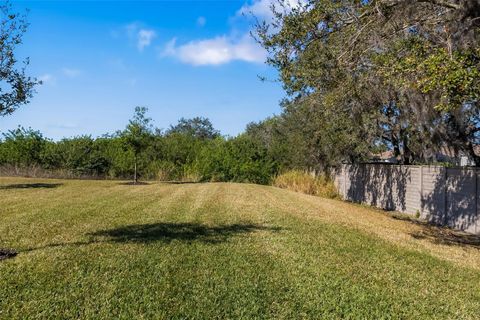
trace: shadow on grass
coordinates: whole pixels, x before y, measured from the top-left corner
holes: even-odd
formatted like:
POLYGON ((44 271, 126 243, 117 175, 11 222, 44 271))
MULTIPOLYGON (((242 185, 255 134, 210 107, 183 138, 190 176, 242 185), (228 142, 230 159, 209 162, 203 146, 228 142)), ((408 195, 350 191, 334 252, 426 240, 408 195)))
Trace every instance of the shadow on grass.
POLYGON ((0 261, 15 257, 18 254, 16 250, 10 249, 0 248, 0 261))
POLYGON ((150 185, 150 183, 145 182, 141 182, 139 181, 135 183, 131 181, 129 182, 123 182, 119 183, 119 185, 136 186, 150 185))
POLYGON ((26 184, 16 184, 4 185, 0 185, 0 190, 17 189, 26 189, 47 188, 56 188, 63 185, 62 183, 28 183, 26 184))
POLYGON ((199 242, 210 244, 216 244, 224 242, 237 235, 251 233, 258 231, 278 232, 283 229, 279 227, 270 227, 254 224, 236 224, 217 226, 208 226, 197 223, 170 223, 166 222, 162 223, 132 225, 104 230, 86 234, 91 240, 66 243, 54 243, 39 247, 34 247, 19 251, 22 252, 28 252, 51 248, 71 246, 82 246, 97 243, 147 243, 158 242, 169 243, 174 240, 188 243, 199 242))
POLYGON ((416 224, 422 227, 422 229, 418 231, 410 233, 411 236, 416 239, 425 239, 435 244, 453 245, 469 247, 480 249, 480 235, 471 234, 463 232, 450 229, 445 227, 441 227, 432 225, 425 221, 423 221, 410 217, 402 215, 392 215, 393 218, 399 220, 407 221, 411 223, 416 224))
POLYGON ((192 181, 161 181, 162 184, 176 184, 180 185, 187 184, 201 184, 206 182, 192 181))
POLYGON ((253 224, 235 224, 219 226, 208 226, 196 223, 156 223, 150 224, 133 225, 101 231, 89 234, 91 236, 104 238, 103 241, 114 242, 152 242, 156 241, 169 242, 175 240, 189 242, 199 241, 206 243, 218 243, 227 241, 231 237, 240 234, 251 233, 257 231, 280 231, 279 227, 269 227, 253 224))

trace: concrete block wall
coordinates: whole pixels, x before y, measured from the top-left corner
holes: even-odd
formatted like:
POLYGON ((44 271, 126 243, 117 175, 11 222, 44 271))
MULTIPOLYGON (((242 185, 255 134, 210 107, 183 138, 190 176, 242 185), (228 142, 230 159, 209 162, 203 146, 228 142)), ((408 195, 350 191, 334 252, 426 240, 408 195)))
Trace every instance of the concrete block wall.
POLYGON ((435 224, 448 226, 457 229, 472 233, 480 234, 480 168, 449 168, 438 166, 402 166, 382 164, 364 164, 362 165, 342 165, 334 175, 335 184, 345 200, 367 204, 388 210, 393 210, 415 215, 419 214, 423 218, 435 224))

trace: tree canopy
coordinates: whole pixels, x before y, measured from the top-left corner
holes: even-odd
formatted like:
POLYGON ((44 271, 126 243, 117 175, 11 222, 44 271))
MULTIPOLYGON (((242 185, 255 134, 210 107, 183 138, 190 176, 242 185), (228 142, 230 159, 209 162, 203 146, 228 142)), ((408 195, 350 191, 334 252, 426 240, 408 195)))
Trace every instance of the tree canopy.
POLYGON ((134 158, 134 183, 137 183, 137 160, 139 155, 148 145, 150 139, 152 135, 153 128, 151 123, 152 119, 146 116, 148 109, 147 107, 136 106, 133 118, 130 120, 125 130, 121 134, 127 148, 131 150, 133 154, 134 158))
POLYGON ((443 148, 467 152, 480 166, 480 157, 474 153, 474 146, 480 143, 480 113, 479 109, 480 83, 480 5, 478 1, 432 0, 347 0, 343 1, 315 0, 305 1, 292 8, 287 1, 279 0, 272 5, 273 19, 258 22, 255 35, 269 53, 268 62, 279 70, 281 80, 288 95, 283 116, 289 118, 291 114, 302 114, 313 129, 305 139, 322 142, 315 152, 325 158, 334 156, 334 161, 351 161, 363 159, 380 147, 391 148, 402 163, 430 162, 437 151, 443 148))
POLYGON ((188 119, 182 117, 176 125, 172 125, 167 131, 167 134, 173 134, 177 133, 190 135, 196 138, 203 139, 213 139, 220 136, 220 134, 213 126, 211 122, 208 118, 200 117, 196 117, 188 119))
POLYGON ((25 15, 12 12, 12 4, 8 1, 0 4, 0 116, 4 116, 12 113, 19 107, 24 104, 28 103, 34 92, 35 86, 40 83, 37 79, 31 77, 26 74, 26 68, 29 63, 28 57, 23 62, 19 62, 15 52, 16 47, 22 43, 22 38, 27 29, 28 25, 25 15))

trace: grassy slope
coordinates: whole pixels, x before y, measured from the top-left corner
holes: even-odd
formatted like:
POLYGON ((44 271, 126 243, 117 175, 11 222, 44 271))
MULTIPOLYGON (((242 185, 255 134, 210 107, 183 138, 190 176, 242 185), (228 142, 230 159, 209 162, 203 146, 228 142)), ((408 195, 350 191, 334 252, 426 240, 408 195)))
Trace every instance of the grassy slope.
POLYGON ((35 180, 0 178, 0 247, 13 247, 22 251, 16 258, 0 262, 0 318, 194 318, 369 318, 480 318, 480 250, 476 247, 440 244, 427 237, 420 237, 424 227, 391 218, 374 210, 333 200, 322 199, 264 186, 233 184, 158 184, 132 187, 113 182, 35 180), (40 182, 62 184, 53 188, 21 188, 4 186, 21 183, 27 184, 40 182))

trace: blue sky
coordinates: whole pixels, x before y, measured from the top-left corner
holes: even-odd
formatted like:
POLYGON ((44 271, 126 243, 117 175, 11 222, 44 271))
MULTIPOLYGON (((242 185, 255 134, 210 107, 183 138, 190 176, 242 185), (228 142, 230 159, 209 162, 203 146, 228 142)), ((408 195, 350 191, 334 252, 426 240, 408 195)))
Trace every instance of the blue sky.
POLYGON ((224 134, 235 135, 244 130, 246 124, 251 121, 257 121, 280 111, 279 102, 284 94, 279 83, 259 81, 258 75, 276 79, 276 71, 264 64, 265 52, 255 44, 248 34, 252 22, 240 13, 253 11, 258 17, 268 17, 268 0, 251 0, 247 1, 148 1, 144 2, 110 1, 20 1, 13 3, 18 11, 29 9, 28 19, 31 25, 17 54, 30 57, 29 73, 43 80, 43 84, 29 105, 24 106, 12 115, 0 118, 0 131, 20 126, 36 128, 52 139, 83 134, 99 135, 124 128, 136 105, 147 106, 156 127, 166 128, 181 117, 205 116, 211 119, 215 127, 224 134))

